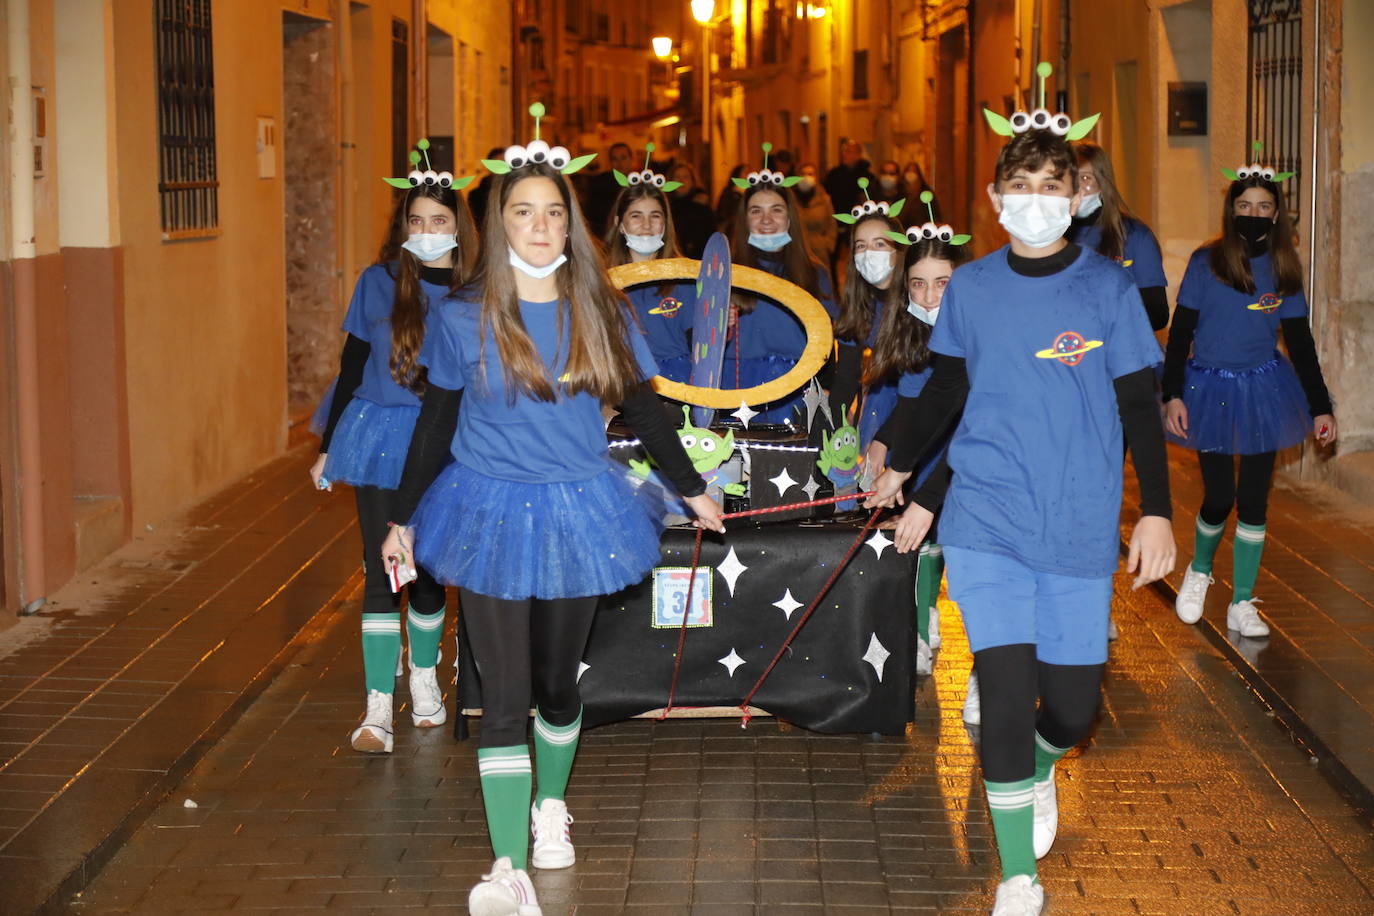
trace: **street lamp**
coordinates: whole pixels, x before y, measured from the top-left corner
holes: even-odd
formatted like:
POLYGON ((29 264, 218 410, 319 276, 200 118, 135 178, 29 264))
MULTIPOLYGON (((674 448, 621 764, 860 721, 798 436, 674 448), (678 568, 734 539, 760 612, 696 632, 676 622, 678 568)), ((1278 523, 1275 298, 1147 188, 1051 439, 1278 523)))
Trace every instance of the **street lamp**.
POLYGON ((691 6, 693 15, 697 22, 703 25, 709 24, 714 17, 715 5, 715 0, 691 0, 691 6))
POLYGON ((690 0, 693 17, 702 26, 701 45, 701 74, 702 78, 701 97, 702 102, 701 161, 702 181, 710 188, 712 178, 711 174, 709 146, 711 134, 710 119, 710 77, 709 48, 711 23, 715 13, 715 0, 690 0))
POLYGON ((668 36, 656 36, 651 39, 653 51, 656 57, 661 61, 667 61, 672 53, 672 38, 668 36))

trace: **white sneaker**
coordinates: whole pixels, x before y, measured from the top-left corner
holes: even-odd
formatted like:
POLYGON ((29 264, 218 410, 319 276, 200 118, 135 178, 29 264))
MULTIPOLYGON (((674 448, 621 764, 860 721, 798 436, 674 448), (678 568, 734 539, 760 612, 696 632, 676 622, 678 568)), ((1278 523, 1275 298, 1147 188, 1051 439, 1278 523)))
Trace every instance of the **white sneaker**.
POLYGON ((1044 891, 1042 886, 1037 883, 1028 875, 1017 875, 999 884, 991 916, 1040 916, 1044 905, 1044 891))
POLYGON ((1176 613, 1180 620, 1189 624, 1197 623, 1203 614, 1207 589, 1214 580, 1210 574, 1195 571, 1189 566, 1185 571, 1184 577, 1179 589, 1175 605, 1176 613))
POLYGON ((1227 629, 1238 631, 1242 637, 1257 638, 1268 636, 1270 632, 1270 628, 1260 616, 1254 605, 1261 599, 1247 599, 1228 605, 1227 616, 1227 629))
POLYGON ((1036 859, 1041 859, 1050 851, 1057 834, 1058 819, 1056 773, 1052 766, 1049 776, 1046 780, 1033 782, 1033 846, 1036 859))
POLYGON ((354 750, 373 753, 390 753, 393 748, 393 728, 392 694, 384 694, 374 689, 368 692, 366 712, 361 724, 351 733, 351 745, 354 750))
POLYGON ((533 838, 533 848, 531 863, 536 869, 556 869, 567 868, 575 863, 575 851, 570 839, 569 825, 574 823, 564 801, 550 798, 545 800, 537 807, 531 806, 531 831, 533 838))
POLYGON ((970 671, 966 698, 962 712, 962 720, 968 725, 976 726, 981 724, 981 703, 978 679, 976 671, 970 671))
POLYGON ((427 668, 415 666, 412 661, 410 668, 409 682, 411 701, 411 716, 414 727, 432 727, 442 725, 446 720, 446 709, 442 693, 437 682, 437 663, 443 659, 440 652, 435 665, 427 668))
POLYGON ((1119 637, 1119 631, 1114 619, 1109 616, 1108 632, 1107 634, 1109 642, 1112 641, 1116 641, 1119 637))
POLYGON ((930 675, 933 670, 932 650, 928 643, 918 638, 918 644, 915 663, 915 671, 918 676, 930 675))
POLYGON ((542 916, 530 878, 524 870, 514 869, 510 857, 501 857, 494 862, 489 874, 484 875, 481 882, 472 888, 469 895, 468 905, 471 916, 542 916))
POLYGON ((931 606, 928 627, 929 644, 931 649, 934 650, 941 648, 941 641, 939 617, 938 603, 931 606))

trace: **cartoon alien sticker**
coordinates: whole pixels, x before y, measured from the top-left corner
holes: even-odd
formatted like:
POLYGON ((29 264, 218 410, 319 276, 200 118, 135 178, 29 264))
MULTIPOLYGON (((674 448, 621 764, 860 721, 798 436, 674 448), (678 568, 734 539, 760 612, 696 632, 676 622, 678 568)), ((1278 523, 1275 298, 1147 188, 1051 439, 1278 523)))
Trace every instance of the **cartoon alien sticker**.
MULTIPOLYGON (((745 485, 729 478, 729 474, 720 466, 732 455, 734 448, 733 430, 723 437, 707 429, 693 426, 690 417, 690 407, 683 405, 684 424, 678 431, 678 436, 696 471, 702 475, 709 487, 720 487, 726 494, 741 495, 746 492, 745 485)), ((650 478, 652 463, 651 461, 630 460, 629 464, 632 470, 641 477, 650 478)))
MULTIPOLYGON (((837 496, 846 492, 857 492, 856 483, 858 472, 859 435, 857 429, 847 420, 828 435, 823 430, 820 454, 817 463, 819 470, 834 484, 837 496)), ((855 508, 856 502, 851 500, 836 505, 838 512, 855 508)))

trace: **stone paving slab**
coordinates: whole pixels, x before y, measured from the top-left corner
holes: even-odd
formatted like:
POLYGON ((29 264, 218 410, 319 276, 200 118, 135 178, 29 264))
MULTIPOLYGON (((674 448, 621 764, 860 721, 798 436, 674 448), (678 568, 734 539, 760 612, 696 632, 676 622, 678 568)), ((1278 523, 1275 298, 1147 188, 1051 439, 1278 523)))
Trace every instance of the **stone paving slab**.
MULTIPOLYGON (((585 736, 568 794, 579 861, 572 869, 535 873, 535 883, 547 914, 987 913, 997 861, 971 737, 958 718, 970 660, 951 605, 945 604, 945 647, 918 695, 918 718, 904 739, 816 735, 760 718, 743 731, 735 720, 631 721, 593 730, 585 736)), ((1093 739, 1060 768, 1061 832, 1041 870, 1054 914, 1308 914, 1332 916, 1374 913, 1374 835, 1253 698, 1218 651, 1178 622, 1155 592, 1118 590, 1114 612, 1120 628, 1100 723, 1093 739)), ((92 886, 66 903, 76 913, 162 913, 236 909, 464 913, 467 890, 490 862, 473 742, 453 742, 448 728, 412 730, 402 714, 393 755, 355 755, 345 741, 362 705, 356 608, 334 605, 320 618, 318 634, 128 841, 92 886)))
POLYGON ((141 820, 207 751, 296 650, 298 636, 320 610, 357 583, 357 550, 350 494, 318 495, 307 482, 308 450, 297 450, 202 503, 179 521, 174 534, 141 538, 57 594, 36 619, 8 632, 0 656, 0 885, 4 912, 31 912, 86 884, 141 820))

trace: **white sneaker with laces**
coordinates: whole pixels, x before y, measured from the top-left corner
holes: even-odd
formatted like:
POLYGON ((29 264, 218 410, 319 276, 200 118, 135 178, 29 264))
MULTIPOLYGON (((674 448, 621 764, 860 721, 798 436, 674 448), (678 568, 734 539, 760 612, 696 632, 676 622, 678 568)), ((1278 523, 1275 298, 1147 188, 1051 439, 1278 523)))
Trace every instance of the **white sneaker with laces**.
POLYGON ((962 712, 962 720, 968 725, 976 726, 981 724, 981 704, 979 686, 976 671, 970 671, 966 698, 962 712))
POLYGON ((393 696, 374 690, 368 692, 365 716, 361 723, 351 734, 350 740, 353 750, 374 753, 390 753, 393 748, 393 696))
POLYGON ((1268 636, 1270 632, 1270 628, 1260 616, 1254 605, 1259 603, 1261 599, 1249 599, 1229 604, 1227 612, 1227 629, 1238 631, 1242 637, 1257 638, 1268 636))
POLYGON ((1203 615, 1207 590, 1214 580, 1210 574, 1195 571, 1189 566, 1186 570, 1178 592, 1175 607, 1176 613, 1180 620, 1189 624, 1197 623, 1203 615))
POLYGON ((469 911, 472 916, 543 916, 527 871, 513 868, 510 857, 501 857, 494 862, 490 872, 470 891, 468 903, 469 911))
POLYGON ((925 641, 918 638, 918 644, 915 663, 915 670, 917 675, 923 676, 930 675, 933 670, 933 664, 932 651, 930 645, 925 641))
POLYGON ((929 645, 932 650, 938 650, 941 646, 940 623, 938 603, 930 607, 930 614, 928 627, 929 645))
POLYGON ((531 863, 537 869, 558 869, 570 867, 575 861, 575 851, 570 839, 569 825, 573 824, 573 817, 568 813, 565 801, 550 798, 544 800, 540 805, 531 807, 531 830, 533 838, 533 848, 531 863))
POLYGON ((1033 782, 1033 846, 1036 859, 1041 859, 1050 851, 1057 834, 1058 819, 1056 773, 1052 766, 1049 776, 1046 780, 1033 782))
POLYGON ((1044 889, 1030 875, 1017 875, 999 884, 991 916, 1041 916, 1044 904, 1044 889))
POLYGON ((446 710, 442 693, 437 682, 437 663, 443 659, 440 651, 435 665, 425 668, 415 666, 412 661, 410 668, 409 683, 411 699, 411 716, 414 727, 433 727, 441 725, 446 721, 446 710))

